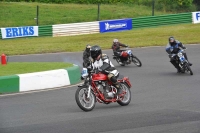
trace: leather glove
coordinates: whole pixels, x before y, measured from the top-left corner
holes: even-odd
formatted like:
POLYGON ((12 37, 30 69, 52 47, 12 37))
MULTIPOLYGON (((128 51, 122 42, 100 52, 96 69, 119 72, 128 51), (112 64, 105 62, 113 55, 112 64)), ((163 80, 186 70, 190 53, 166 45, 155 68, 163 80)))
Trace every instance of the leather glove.
POLYGON ((186 49, 186 47, 184 46, 181 48, 186 49))
POLYGON ((95 69, 95 72, 96 74, 100 72, 99 71, 98 69, 95 69))
POLYGON ((81 80, 85 80, 84 79, 81 75, 81 80))
POLYGON ((88 71, 92 71, 92 67, 89 65, 87 68, 88 71))
POLYGON ((169 54, 169 58, 173 59, 175 55, 176 54, 169 54))
POLYGON ((95 69, 95 73, 97 74, 98 73, 103 71, 100 69, 95 69))

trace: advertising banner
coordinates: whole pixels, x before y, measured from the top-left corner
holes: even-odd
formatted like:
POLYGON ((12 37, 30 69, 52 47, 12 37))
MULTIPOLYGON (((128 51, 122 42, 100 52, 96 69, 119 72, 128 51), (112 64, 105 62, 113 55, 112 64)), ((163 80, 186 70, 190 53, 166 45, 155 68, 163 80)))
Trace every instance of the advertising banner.
POLYGON ((102 21, 99 22, 100 30, 101 33, 108 32, 113 32, 117 31, 130 30, 132 29, 132 19, 122 19, 118 20, 114 20, 102 21))
POLYGON ((2 39, 13 38, 23 37, 34 36, 38 36, 38 26, 25 26, 21 27, 13 27, 1 28, 2 38, 2 39))
POLYGON ((196 12, 192 12, 192 15, 193 23, 200 23, 200 11, 196 12))

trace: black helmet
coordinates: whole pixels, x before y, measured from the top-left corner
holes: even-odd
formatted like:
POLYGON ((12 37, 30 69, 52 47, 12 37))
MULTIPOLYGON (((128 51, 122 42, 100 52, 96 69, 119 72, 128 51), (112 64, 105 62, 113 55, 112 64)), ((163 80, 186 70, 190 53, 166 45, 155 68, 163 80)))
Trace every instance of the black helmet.
POLYGON ((175 39, 172 35, 170 38, 169 36, 169 42, 171 45, 175 44, 175 39))
POLYGON ((100 54, 102 54, 101 48, 97 45, 93 45, 95 46, 92 46, 90 50, 91 53, 91 57, 95 60, 100 54))

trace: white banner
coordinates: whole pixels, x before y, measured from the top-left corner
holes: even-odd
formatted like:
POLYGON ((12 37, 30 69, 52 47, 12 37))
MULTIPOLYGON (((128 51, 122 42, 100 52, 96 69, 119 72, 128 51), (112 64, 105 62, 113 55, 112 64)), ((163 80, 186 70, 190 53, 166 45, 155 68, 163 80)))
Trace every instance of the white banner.
POLYGON ((38 26, 25 26, 21 27, 15 27, 1 28, 2 38, 2 39, 13 38, 21 37, 34 36, 38 36, 38 26))
POLYGON ((200 11, 196 12, 192 12, 192 15, 193 23, 200 23, 200 11))

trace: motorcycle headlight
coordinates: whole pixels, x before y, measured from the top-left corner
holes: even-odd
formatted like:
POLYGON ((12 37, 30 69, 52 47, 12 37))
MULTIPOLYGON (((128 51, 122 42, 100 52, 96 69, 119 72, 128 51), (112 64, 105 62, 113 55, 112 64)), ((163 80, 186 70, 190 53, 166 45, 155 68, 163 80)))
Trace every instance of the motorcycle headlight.
POLYGON ((178 56, 181 57, 184 55, 180 52, 179 54, 178 52, 178 56))

